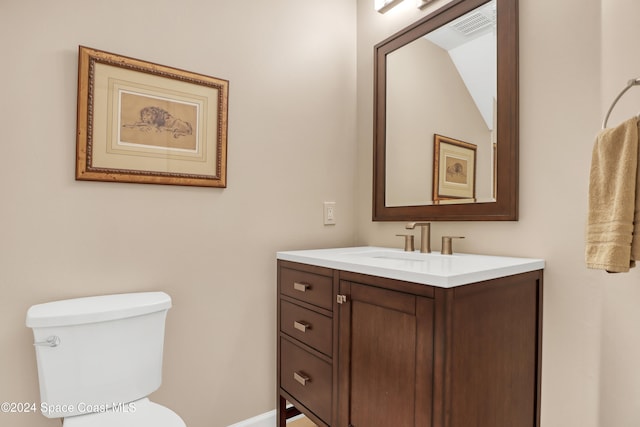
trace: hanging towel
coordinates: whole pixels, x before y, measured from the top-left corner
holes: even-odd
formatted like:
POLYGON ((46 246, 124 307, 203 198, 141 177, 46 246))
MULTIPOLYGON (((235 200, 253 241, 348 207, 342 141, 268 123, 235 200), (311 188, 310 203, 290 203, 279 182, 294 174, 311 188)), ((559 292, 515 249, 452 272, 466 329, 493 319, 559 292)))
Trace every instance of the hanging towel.
POLYGON ((634 117, 614 128, 607 128, 598 135, 593 150, 589 186, 589 205, 585 255, 588 268, 603 269, 609 272, 628 272, 630 267, 635 267, 635 261, 640 255, 640 198, 636 194, 639 187, 638 158, 638 118, 634 117))

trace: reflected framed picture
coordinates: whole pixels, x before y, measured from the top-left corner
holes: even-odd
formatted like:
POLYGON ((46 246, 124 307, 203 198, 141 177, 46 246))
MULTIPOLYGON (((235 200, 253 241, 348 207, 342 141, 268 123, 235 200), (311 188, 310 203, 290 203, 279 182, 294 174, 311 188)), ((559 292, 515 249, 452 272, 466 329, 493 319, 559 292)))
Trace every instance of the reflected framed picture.
POLYGON ((226 188, 228 89, 229 81, 81 46, 79 46, 76 169, 76 180, 83 180, 218 187, 226 188))
POLYGON ((434 202, 453 199, 475 199, 475 193, 476 145, 455 139, 440 135, 434 133, 434 154, 433 177, 433 198, 434 202))

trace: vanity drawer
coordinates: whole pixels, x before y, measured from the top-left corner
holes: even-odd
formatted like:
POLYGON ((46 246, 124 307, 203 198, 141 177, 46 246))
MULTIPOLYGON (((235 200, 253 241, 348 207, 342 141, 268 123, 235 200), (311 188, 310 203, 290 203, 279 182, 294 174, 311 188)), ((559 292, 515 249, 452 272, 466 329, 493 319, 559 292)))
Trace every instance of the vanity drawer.
POLYGON ((284 338, 280 338, 281 346, 281 352, 280 361, 281 365, 280 374, 280 383, 281 387, 319 417, 329 423, 331 419, 332 366, 332 365, 306 351, 284 338))
POLYGON ((312 273, 286 268, 280 269, 280 293, 297 299, 326 309, 331 310, 333 301, 332 295, 333 281, 332 277, 324 276, 312 273))
POLYGON ((297 339, 306 344, 331 357, 332 353, 332 320, 331 318, 283 300, 281 301, 280 330, 288 335, 297 339))

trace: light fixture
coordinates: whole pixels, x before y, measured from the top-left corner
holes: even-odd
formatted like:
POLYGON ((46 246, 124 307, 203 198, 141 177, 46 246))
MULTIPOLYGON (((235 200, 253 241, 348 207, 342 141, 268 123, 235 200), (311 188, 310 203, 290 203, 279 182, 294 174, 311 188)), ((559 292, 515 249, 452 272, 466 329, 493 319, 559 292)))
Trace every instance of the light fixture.
POLYGON ((401 2, 403 1, 401 0, 374 0, 374 6, 376 11, 380 13, 384 13, 394 7, 401 2))
POLYGON ((421 9, 428 5, 429 4, 435 0, 417 0, 417 7, 421 9))

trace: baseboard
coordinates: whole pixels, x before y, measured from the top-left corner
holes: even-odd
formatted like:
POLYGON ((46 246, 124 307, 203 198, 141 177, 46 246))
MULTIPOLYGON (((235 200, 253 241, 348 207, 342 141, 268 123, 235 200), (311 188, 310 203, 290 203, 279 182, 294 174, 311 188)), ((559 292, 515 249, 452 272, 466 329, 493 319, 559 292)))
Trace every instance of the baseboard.
MULTIPOLYGON (((227 427, 272 427, 276 426, 276 410, 272 410, 272 411, 262 414, 240 422, 234 424, 227 427)), ((302 417, 302 415, 297 416, 289 419, 292 421, 302 417)))
POLYGON ((262 414, 229 426, 227 427, 274 427, 276 424, 276 411, 272 409, 272 411, 262 414))

